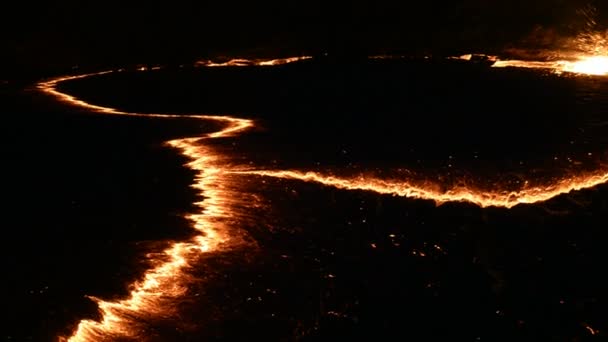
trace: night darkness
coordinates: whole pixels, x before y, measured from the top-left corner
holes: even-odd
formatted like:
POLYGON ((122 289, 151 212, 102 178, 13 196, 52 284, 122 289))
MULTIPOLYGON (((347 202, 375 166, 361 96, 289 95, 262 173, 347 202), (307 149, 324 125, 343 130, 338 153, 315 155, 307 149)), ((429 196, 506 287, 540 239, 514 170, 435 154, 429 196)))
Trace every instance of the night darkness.
POLYGON ((443 51, 450 53, 475 50, 493 50, 516 44, 539 27, 555 30, 563 34, 575 32, 586 24, 580 10, 590 5, 597 9, 600 19, 607 17, 601 2, 567 0, 503 1, 484 1, 470 0, 449 2, 423 1, 413 2, 379 1, 328 2, 324 1, 200 2, 123 3, 119 2, 86 3, 66 1, 38 4, 23 2, 7 5, 5 28, 5 56, 9 60, 2 65, 10 72, 28 70, 33 67, 43 70, 53 67, 71 67, 75 65, 120 65, 125 63, 182 62, 204 57, 226 54, 285 55, 337 53, 347 56, 386 53, 425 53, 443 51))
POLYGON ((608 283, 604 278, 608 214, 608 6, 601 1, 549 0, 481 1, 282 1, 240 1, 139 3, 62 1, 42 4, 23 2, 4 5, 1 80, 3 212, 1 257, 4 262, 2 301, 6 317, 0 326, 0 341, 323 341, 327 340, 488 341, 604 341, 608 335, 608 283))

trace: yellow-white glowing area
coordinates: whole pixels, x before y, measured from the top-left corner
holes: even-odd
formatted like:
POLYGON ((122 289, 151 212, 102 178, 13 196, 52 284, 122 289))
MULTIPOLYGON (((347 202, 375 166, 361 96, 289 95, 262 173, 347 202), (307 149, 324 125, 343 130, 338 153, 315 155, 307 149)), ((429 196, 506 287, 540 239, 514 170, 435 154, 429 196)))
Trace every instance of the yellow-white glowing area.
POLYGON ((608 75, 608 56, 592 56, 588 57, 583 57, 579 60, 574 62, 564 64, 563 70, 569 72, 591 75, 600 75, 598 76, 608 75))
POLYGON ((493 67, 500 68, 508 67, 523 68, 546 69, 558 74, 565 73, 572 73, 584 75, 599 76, 603 76, 608 75, 608 56, 580 56, 572 60, 537 61, 523 60, 502 60, 498 59, 493 65, 493 67))
MULTIPOLYGON (((608 170, 598 170, 591 173, 574 175, 545 184, 526 185, 516 190, 506 190, 497 183, 492 190, 484 190, 474 186, 466 186, 444 189, 441 184, 403 179, 385 179, 372 176, 345 177, 322 172, 309 172, 298 170, 271 170, 234 165, 230 159, 211 145, 210 140, 219 138, 234 137, 255 126, 254 120, 225 115, 219 116, 198 114, 190 115, 133 113, 93 104, 58 90, 59 84, 67 81, 109 74, 114 70, 81 75, 61 77, 38 83, 39 90, 67 104, 93 112, 112 115, 137 116, 151 118, 204 120, 221 124, 221 130, 199 136, 172 140, 165 144, 177 150, 190 161, 186 166, 194 172, 195 176, 192 186, 201 199, 194 204, 198 211, 187 216, 196 235, 186 241, 172 241, 164 251, 149 256, 152 266, 141 278, 130 285, 130 293, 126 298, 118 300, 107 300, 92 298, 98 305, 101 316, 100 320, 81 320, 71 336, 63 339, 69 341, 147 340, 142 322, 178 315, 180 298, 187 296, 189 287, 195 279, 190 276, 189 270, 206 253, 215 253, 242 246, 244 242, 234 226, 243 209, 252 203, 245 203, 241 189, 243 177, 265 177, 310 182, 345 190, 358 190, 434 201, 439 204, 449 202, 468 202, 483 207, 511 208, 517 205, 542 202, 569 192, 593 187, 608 182, 608 170)), ((563 61, 549 62, 502 61, 493 57, 489 59, 497 67, 515 66, 520 67, 547 68, 580 74, 608 75, 608 57, 596 56, 573 61, 566 65, 563 61)), ((210 67, 273 66, 291 63, 312 58, 306 56, 267 60, 253 60, 237 59, 222 63, 208 61, 198 62, 199 66, 210 67)), ((466 60, 489 60, 473 54, 455 58, 466 60)))
POLYGON ((567 73, 595 76, 604 76, 608 75, 608 33, 588 32, 573 38, 566 38, 563 47, 554 51, 544 51, 545 58, 539 58, 538 60, 524 59, 502 59, 494 56, 495 60, 493 67, 507 67, 530 68, 546 69, 558 74, 567 73))

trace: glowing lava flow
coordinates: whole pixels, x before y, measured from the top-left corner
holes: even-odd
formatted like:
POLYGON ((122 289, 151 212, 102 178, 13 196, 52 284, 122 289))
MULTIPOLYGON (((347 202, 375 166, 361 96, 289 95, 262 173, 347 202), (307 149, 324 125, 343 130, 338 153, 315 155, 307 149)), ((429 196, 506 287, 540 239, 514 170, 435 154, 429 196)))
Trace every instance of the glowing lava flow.
POLYGON ((210 60, 205 60, 196 62, 196 66, 213 67, 231 67, 238 66, 242 67, 251 66, 274 66, 287 64, 305 60, 312 59, 312 56, 299 56, 297 57, 293 57, 274 59, 246 59, 240 58, 232 59, 226 62, 220 63, 214 62, 210 60))
POLYGON ((74 106, 84 108, 95 112, 126 116, 153 117, 159 118, 180 119, 186 118, 203 120, 221 122, 227 125, 224 129, 210 134, 207 136, 211 138, 228 137, 253 126, 253 121, 251 120, 226 116, 200 115, 175 115, 169 114, 139 113, 134 113, 122 111, 113 108, 94 105, 70 95, 57 90, 57 86, 63 82, 108 74, 115 71, 105 71, 101 72, 72 76, 66 76, 39 83, 37 88, 43 92, 53 96, 59 100, 74 106))
POLYGON ((608 56, 592 56, 588 57, 582 57, 579 61, 564 65, 564 71, 572 72, 576 73, 592 75, 608 75, 608 56))
POLYGON ((608 75, 608 56, 604 56, 582 55, 575 57, 571 60, 565 59, 536 61, 530 60, 507 59, 503 60, 495 56, 480 54, 467 54, 462 56, 448 57, 448 59, 472 61, 474 56, 492 62, 492 67, 499 68, 505 68, 509 67, 518 68, 541 69, 549 70, 555 73, 560 74, 565 72, 586 75, 603 76, 608 75))
MULTIPOLYGON (((126 299, 110 301, 93 298, 98 305, 101 315, 101 321, 81 320, 69 341, 145 340, 137 323, 156 318, 169 317, 176 313, 178 299, 187 294, 188 286, 192 280, 187 271, 191 264, 205 253, 222 250, 239 245, 243 241, 229 232, 235 227, 228 227, 228 222, 236 216, 236 204, 244 205, 236 177, 250 175, 307 181, 348 190, 361 190, 420 199, 432 200, 438 203, 451 202, 471 202, 483 207, 492 206, 510 208, 518 204, 541 202, 571 191, 595 186, 608 181, 608 171, 565 179, 545 186, 528 187, 517 191, 482 191, 471 188, 457 188, 441 191, 436 184, 386 180, 370 177, 358 177, 344 178, 312 172, 285 170, 245 170, 234 168, 215 151, 202 143, 207 139, 233 136, 255 126, 252 120, 226 116, 153 114, 133 113, 92 104, 57 90, 58 85, 62 82, 107 74, 113 71, 106 71, 75 76, 62 77, 39 83, 39 90, 69 104, 92 111, 105 114, 179 119, 186 118, 218 122, 225 125, 221 130, 199 137, 171 140, 167 144, 177 149, 192 161, 186 165, 196 173, 194 187, 205 200, 195 203, 200 212, 188 216, 199 235, 190 240, 175 243, 152 259, 154 266, 146 272, 141 279, 130 286, 131 292, 126 299)), ((309 58, 307 56, 274 60, 239 60, 218 64, 210 62, 199 62, 204 66, 279 65, 309 58)), ((598 70, 594 62, 590 62, 591 71, 598 70)), ((586 66, 576 70, 590 71, 586 66)))
POLYGON ((573 61, 567 60, 545 61, 508 60, 497 60, 493 65, 493 67, 510 67, 547 69, 559 73, 567 72, 586 75, 603 76, 608 75, 608 56, 580 56, 573 61))
POLYGON ((564 179, 550 185, 529 187, 516 191, 485 191, 467 187, 457 187, 443 191, 439 190, 440 187, 436 184, 420 182, 420 183, 405 181, 380 179, 371 177, 362 177, 344 178, 312 172, 288 171, 255 170, 253 171, 235 171, 235 173, 287 179, 294 179, 309 182, 313 182, 341 189, 371 191, 381 194, 387 194, 417 199, 430 200, 434 201, 438 204, 449 202, 469 202, 484 207, 498 207, 511 208, 519 204, 528 204, 546 201, 556 196, 574 191, 593 187, 608 182, 608 171, 601 173, 564 179))
MULTIPOLYGON (((565 50, 545 52, 545 55, 551 56, 551 58, 539 61, 521 60, 503 60, 497 59, 492 67, 511 67, 548 69, 558 74, 565 73, 572 73, 584 75, 600 76, 604 76, 608 75, 608 41, 606 33, 592 32, 584 32, 573 38, 568 38, 564 46, 565 50)), ((595 20, 591 22, 595 25, 595 20)))
POLYGON ((565 73, 572 73, 584 75, 603 76, 608 75, 608 32, 604 32, 595 30, 596 22, 594 18, 588 17, 588 28, 574 37, 564 38, 561 43, 562 48, 555 51, 545 51, 545 55, 552 56, 546 60, 542 61, 516 60, 497 60, 493 67, 516 67, 549 69, 558 74, 565 73))
POLYGON ((448 59, 471 61, 478 59, 486 60, 492 63, 492 67, 499 68, 505 68, 509 67, 518 68, 541 69, 549 70, 557 74, 566 73, 572 73, 584 75, 599 76, 604 76, 608 75, 608 56, 598 55, 578 55, 569 59, 545 60, 539 61, 529 60, 507 59, 503 60, 495 56, 480 54, 467 54, 462 56, 448 57, 448 59))
POLYGON ((72 105, 107 114, 166 118, 190 118, 217 121, 225 124, 224 129, 201 137, 171 140, 167 144, 178 149, 192 161, 187 166, 196 172, 196 181, 193 186, 205 200, 195 203, 200 212, 188 216, 199 235, 188 241, 175 243, 151 260, 156 265, 144 274, 143 279, 131 285, 129 297, 121 300, 109 301, 93 298, 98 304, 102 321, 82 320, 68 341, 100 341, 130 339, 139 340, 146 339, 139 335, 138 321, 145 321, 152 318, 169 317, 175 312, 178 299, 186 293, 190 279, 186 271, 190 264, 204 253, 233 247, 241 243, 240 238, 228 234, 225 221, 234 217, 235 213, 231 209, 241 198, 236 191, 234 176, 223 172, 225 161, 211 149, 198 143, 207 138, 228 137, 253 126, 254 121, 226 116, 191 115, 146 114, 124 112, 111 108, 94 105, 57 90, 59 82, 106 74, 110 72, 99 72, 90 74, 57 78, 46 82, 39 83, 38 88, 42 91, 72 105))

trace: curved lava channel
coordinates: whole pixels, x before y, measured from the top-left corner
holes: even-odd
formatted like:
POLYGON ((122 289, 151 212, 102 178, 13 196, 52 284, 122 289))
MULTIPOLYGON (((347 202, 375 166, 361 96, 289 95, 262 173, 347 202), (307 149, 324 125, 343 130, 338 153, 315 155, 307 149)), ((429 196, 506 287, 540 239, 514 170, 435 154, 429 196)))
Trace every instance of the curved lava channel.
POLYGON ((155 266, 144 273, 143 278, 130 286, 131 291, 127 298, 114 301, 109 301, 92 298, 98 304, 102 319, 99 322, 85 319, 80 322, 72 336, 63 340, 74 341, 99 341, 121 339, 140 340, 146 338, 138 334, 137 321, 152 318, 171 317, 176 311, 177 299, 185 295, 190 281, 186 271, 191 262, 205 253, 233 248, 243 241, 228 233, 227 221, 235 216, 231 209, 239 200, 234 176, 224 172, 226 163, 220 155, 200 142, 204 140, 232 136, 254 125, 252 120, 224 116, 151 114, 131 113, 91 104, 57 90, 57 84, 66 81, 105 74, 110 72, 101 72, 75 76, 62 77, 38 84, 38 89, 67 103, 97 112, 116 115, 139 116, 174 119, 179 118, 186 118, 220 122, 225 125, 221 130, 199 137, 170 140, 166 144, 177 149, 192 161, 186 165, 196 172, 194 187, 205 200, 195 203, 200 212, 188 216, 199 235, 188 241, 177 242, 158 255, 150 256, 155 266))
MULTIPOLYGON (((485 208, 490 206, 508 208, 524 203, 537 203, 574 190, 593 187, 608 181, 608 170, 601 170, 594 173, 567 178, 545 186, 529 187, 514 191, 484 191, 468 187, 451 188, 441 192, 436 185, 408 180, 389 180, 371 177, 342 177, 314 172, 305 172, 294 170, 244 170, 229 165, 219 153, 204 143, 206 139, 234 136, 254 126, 254 120, 226 116, 154 114, 132 113, 89 103, 74 96, 58 91, 57 86, 63 82, 106 74, 114 71, 106 71, 95 73, 61 77, 39 83, 38 89, 66 103, 95 112, 108 114, 176 119, 185 118, 219 122, 225 124, 221 130, 203 136, 171 140, 166 143, 191 160, 186 166, 196 172, 194 187, 205 200, 195 203, 200 212, 188 216, 198 234, 192 240, 177 242, 152 259, 154 266, 145 272, 142 279, 131 284, 128 298, 113 301, 91 298, 98 304, 101 315, 101 321, 82 319, 71 337, 61 339, 69 341, 93 341, 123 339, 145 339, 138 328, 138 322, 153 318, 171 317, 176 312, 178 299, 186 295, 190 279, 187 272, 189 265, 206 253, 229 249, 241 244, 242 240, 230 233, 229 220, 236 215, 233 209, 239 200, 238 183, 234 178, 247 175, 300 180, 348 190, 360 190, 426 200, 432 200, 438 203, 453 202, 470 202, 485 208)), ((273 60, 233 60, 225 63, 201 62, 196 64, 204 67, 261 66, 274 66, 310 58, 308 56, 273 60)))

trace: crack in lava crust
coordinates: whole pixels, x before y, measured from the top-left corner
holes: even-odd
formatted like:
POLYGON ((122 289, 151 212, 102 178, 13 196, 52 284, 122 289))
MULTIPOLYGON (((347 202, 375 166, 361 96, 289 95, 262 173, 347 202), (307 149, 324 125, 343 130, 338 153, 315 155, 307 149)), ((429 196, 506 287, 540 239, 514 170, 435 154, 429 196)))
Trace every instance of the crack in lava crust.
MULTIPOLYGON (((101 321, 81 320, 72 336, 60 340, 72 341, 143 340, 137 323, 152 318, 170 317, 177 312, 176 304, 179 298, 187 295, 188 285, 192 280, 187 273, 189 265, 204 254, 226 250, 244 244, 243 240, 229 233, 234 227, 227 226, 236 218, 235 205, 242 202, 237 177, 247 175, 306 181, 347 190, 360 190, 434 201, 438 203, 453 202, 470 202, 485 208, 490 206, 511 208, 518 204, 542 202, 564 193, 591 187, 608 182, 608 171, 600 170, 595 173, 567 178, 548 185, 524 188, 517 191, 482 191, 468 186, 440 191, 436 184, 414 182, 410 180, 388 180, 370 177, 341 177, 319 173, 293 170, 246 170, 233 167, 216 151, 203 143, 208 139, 234 136, 254 126, 253 120, 227 116, 155 114, 132 113, 92 104, 56 89, 61 82, 108 74, 114 70, 73 76, 61 77, 39 83, 37 89, 71 105, 104 114, 177 119, 186 118, 219 122, 225 125, 223 129, 203 136, 172 140, 166 144, 177 149, 192 161, 186 166, 197 173, 193 186, 204 199, 194 204, 199 208, 199 212, 188 216, 199 235, 189 241, 175 242, 152 260, 155 265, 145 273, 142 279, 132 284, 128 298, 112 301, 92 298, 98 305, 101 315, 101 321)), ((276 60, 240 60, 219 64, 207 61, 197 63, 206 67, 223 66, 227 67, 246 65, 268 66, 285 64, 307 58, 308 57, 276 60)))

